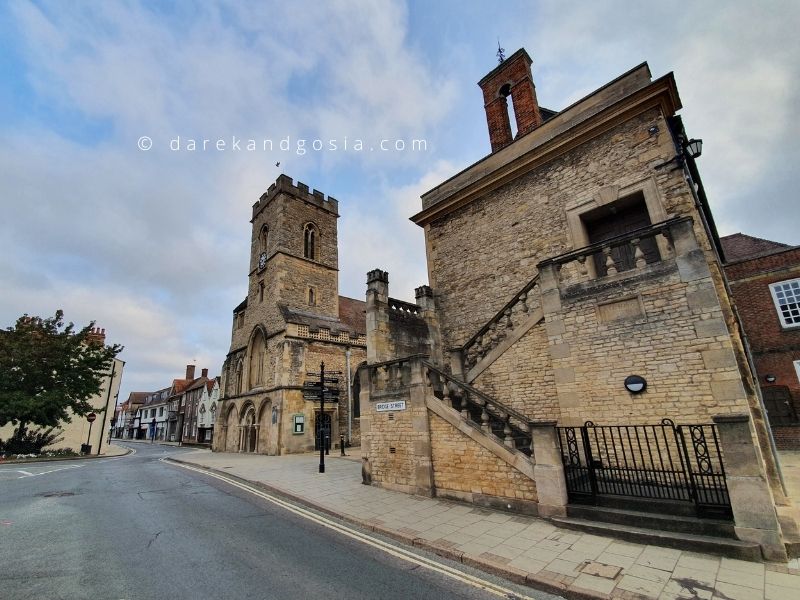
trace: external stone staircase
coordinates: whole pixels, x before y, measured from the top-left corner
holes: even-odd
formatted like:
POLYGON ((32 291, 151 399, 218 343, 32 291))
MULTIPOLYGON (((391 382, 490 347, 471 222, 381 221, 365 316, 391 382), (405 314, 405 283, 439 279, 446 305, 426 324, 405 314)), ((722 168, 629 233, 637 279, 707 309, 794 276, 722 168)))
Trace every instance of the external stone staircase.
POLYGON ((543 314, 540 304, 538 273, 504 306, 459 349, 464 375, 464 382, 473 383, 475 379, 536 324, 543 320, 543 314))
POLYGON ((429 363, 425 362, 429 380, 434 396, 440 400, 447 406, 460 413, 461 417, 486 435, 491 436, 506 448, 519 452, 528 457, 532 457, 532 438, 531 431, 532 421, 520 413, 504 405, 470 385, 456 379, 429 363))

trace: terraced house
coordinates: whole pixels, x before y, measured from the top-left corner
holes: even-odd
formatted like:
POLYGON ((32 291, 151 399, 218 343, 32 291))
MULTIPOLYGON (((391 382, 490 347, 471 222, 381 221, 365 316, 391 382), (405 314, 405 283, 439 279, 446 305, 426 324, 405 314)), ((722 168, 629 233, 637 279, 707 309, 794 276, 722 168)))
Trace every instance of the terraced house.
POLYGON ((414 493, 438 496, 547 516, 567 526, 588 528, 640 540, 643 528, 658 531, 659 544, 711 548, 737 556, 784 558, 798 532, 769 440, 770 434, 732 307, 719 255, 719 241, 695 162, 701 147, 686 134, 680 115, 681 102, 672 72, 654 80, 645 62, 561 111, 547 110, 538 105, 529 55, 520 49, 480 80, 492 153, 423 195, 421 211, 411 219, 425 230, 429 285, 417 288, 415 305, 389 297, 389 274, 379 269, 369 272, 367 298, 367 366, 359 370, 364 482, 414 493))

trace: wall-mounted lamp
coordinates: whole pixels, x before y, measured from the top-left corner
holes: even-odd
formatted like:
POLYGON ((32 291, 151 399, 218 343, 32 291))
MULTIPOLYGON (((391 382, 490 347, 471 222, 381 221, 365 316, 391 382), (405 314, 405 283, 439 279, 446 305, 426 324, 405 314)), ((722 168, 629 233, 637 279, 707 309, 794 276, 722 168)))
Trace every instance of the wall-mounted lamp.
POLYGON ((774 383, 776 380, 776 376, 771 374, 767 374, 764 378, 767 383, 774 383))
POLYGON ((683 150, 685 155, 693 159, 701 156, 702 152, 702 139, 691 139, 684 143, 683 150))
POLYGON ((638 375, 631 375, 626 377, 624 381, 624 385, 627 391, 633 394, 643 393, 646 390, 647 384, 646 380, 642 377, 638 375))
POLYGON ((655 169, 660 170, 671 164, 676 163, 672 170, 676 170, 684 166, 686 158, 696 159, 702 154, 702 139, 691 139, 687 141, 685 139, 681 145, 681 153, 669 160, 656 166, 655 169))

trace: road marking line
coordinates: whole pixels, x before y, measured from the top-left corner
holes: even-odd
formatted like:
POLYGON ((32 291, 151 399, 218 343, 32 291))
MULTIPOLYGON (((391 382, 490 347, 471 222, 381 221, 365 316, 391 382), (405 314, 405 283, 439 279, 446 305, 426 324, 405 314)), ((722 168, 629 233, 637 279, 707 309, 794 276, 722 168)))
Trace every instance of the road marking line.
POLYGON ((54 469, 33 474, 24 475, 18 479, 24 478, 40 476, 42 475, 65 470, 70 469, 81 468, 86 465, 72 465, 58 468, 54 469))
MULTIPOLYGON (((92 464, 96 464, 127 458, 136 454, 136 449, 129 449, 132 451, 124 455, 114 456, 97 459, 89 459, 89 461, 76 465, 72 465, 37 473, 33 473, 23 470, 11 468, 14 465, 0 465, 0 474, 5 473, 22 473, 23 475, 15 478, 19 479, 41 475, 68 469, 83 467, 92 464)), ((35 466, 38 466, 48 461, 38 461, 35 466)))
MULTIPOLYGON (((357 530, 349 528, 327 518, 232 479, 204 469, 172 461, 171 464, 221 480, 228 484, 248 492, 283 508, 299 516, 358 541, 381 550, 399 559, 407 561, 501 597, 534 600, 530 597, 522 595, 514 591, 499 585, 453 568, 365 534, 357 530)), ((167 456, 159 461, 168 460, 167 456)))

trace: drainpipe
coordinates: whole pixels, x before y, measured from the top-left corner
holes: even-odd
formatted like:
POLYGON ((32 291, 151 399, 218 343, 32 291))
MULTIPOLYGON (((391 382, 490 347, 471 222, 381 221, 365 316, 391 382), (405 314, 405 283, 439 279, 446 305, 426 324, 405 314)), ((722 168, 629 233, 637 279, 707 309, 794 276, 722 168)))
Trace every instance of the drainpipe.
POLYGON ((346 351, 346 361, 347 383, 348 411, 348 443, 352 445, 352 414, 353 406, 352 397, 351 374, 350 362, 351 352, 349 346, 346 351))

